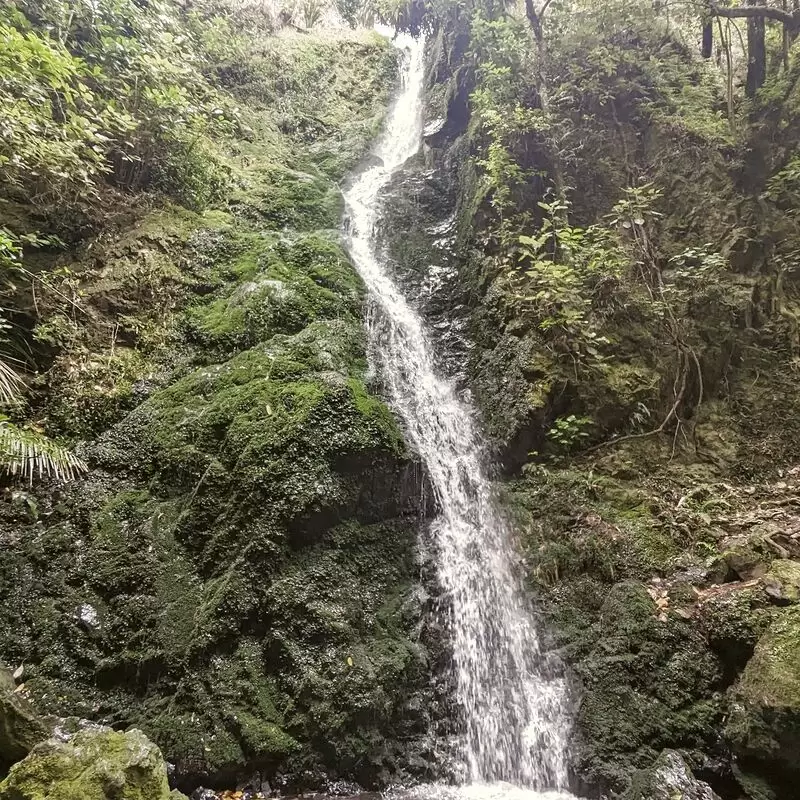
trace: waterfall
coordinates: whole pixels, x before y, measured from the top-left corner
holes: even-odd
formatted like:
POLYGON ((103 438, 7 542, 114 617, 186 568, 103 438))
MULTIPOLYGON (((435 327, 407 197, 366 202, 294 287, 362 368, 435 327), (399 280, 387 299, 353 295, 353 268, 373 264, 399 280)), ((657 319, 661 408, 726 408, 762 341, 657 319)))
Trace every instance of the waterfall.
POLYGON ((516 571, 514 547, 507 524, 494 502, 473 409, 460 398, 452 382, 437 372, 432 344, 422 320, 387 271, 374 231, 379 214, 379 197, 396 170, 419 151, 422 135, 423 41, 397 37, 405 55, 400 91, 389 111, 385 129, 376 146, 374 164, 361 173, 345 193, 349 252, 369 291, 373 306, 369 326, 372 350, 387 387, 389 401, 404 423, 408 438, 425 463, 440 511, 432 524, 437 573, 446 601, 455 675, 455 697, 463 716, 462 764, 465 781, 473 786, 508 784, 530 790, 561 790, 566 786, 564 682, 549 673, 516 571))

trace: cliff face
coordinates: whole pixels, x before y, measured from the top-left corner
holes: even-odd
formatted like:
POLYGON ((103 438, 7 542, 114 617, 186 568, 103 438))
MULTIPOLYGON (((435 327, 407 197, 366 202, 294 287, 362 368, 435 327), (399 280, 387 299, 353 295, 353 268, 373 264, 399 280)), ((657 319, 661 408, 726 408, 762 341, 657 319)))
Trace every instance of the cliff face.
POLYGON ((798 559, 795 473, 798 454, 796 351, 796 197, 784 182, 796 144, 797 71, 792 67, 740 110, 732 130, 724 118, 724 97, 715 73, 660 16, 634 7, 619 17, 599 11, 552 24, 544 57, 524 17, 454 11, 441 15, 430 49, 430 116, 426 152, 430 186, 444 186, 454 216, 448 262, 457 275, 439 307, 463 322, 470 356, 465 383, 473 392, 504 468, 501 490, 516 521, 529 582, 554 645, 572 668, 576 717, 573 765, 576 784, 592 794, 625 791, 635 770, 649 767, 664 748, 680 749, 694 770, 724 797, 790 797, 799 765, 789 756, 800 716, 793 690, 798 670, 784 668, 793 645, 798 559))
MULTIPOLYGON (((228 787, 256 772, 276 789, 317 788, 340 777, 369 785, 445 771, 426 738, 453 733, 445 648, 425 625, 433 586, 416 554, 425 476, 368 374, 362 325, 364 289, 340 245, 340 181, 365 155, 383 117, 398 63, 392 45, 376 35, 262 30, 260 17, 242 21, 169 3, 120 3, 98 4, 98 18, 55 19, 52 4, 27 2, 0 11, 0 67, 18 77, 0 88, 15 113, 0 135, 0 264, 8 276, 0 364, 23 351, 27 403, 4 408, 29 441, 73 444, 89 469, 74 483, 9 481, 0 519, 0 654, 18 677, 0 671, 0 765, 6 770, 48 732, 29 707, 125 729, 140 727, 175 766, 174 781, 187 791, 202 782, 228 787), (52 150, 38 148, 37 125, 54 133, 52 150)), ((525 19, 490 5, 415 4, 404 25, 419 26, 415 13, 438 13, 428 44, 428 121, 423 152, 404 168, 389 192, 384 231, 389 259, 436 332, 443 368, 476 398, 499 464, 498 487, 518 532, 525 574, 550 642, 574 676, 573 783, 588 795, 643 797, 668 774, 692 781, 687 765, 724 799, 791 797, 798 777, 800 560, 797 283, 798 77, 796 45, 756 98, 726 97, 718 68, 700 59, 680 27, 646 2, 590 9, 578 14, 552 20, 543 45, 525 19)), ((140 735, 84 728, 37 754, 109 747, 122 759, 140 735)), ((146 745, 154 786, 167 793, 158 756, 146 745)), ((37 771, 34 759, 13 780, 37 771)))
MULTIPOLYGON (((66 488, 40 483, 13 489, 0 520, 0 654, 12 668, 25 664, 24 691, 42 711, 144 730, 174 766, 177 785, 190 790, 200 782, 227 787, 261 769, 277 787, 319 785, 342 776, 371 785, 399 772, 425 730, 426 652, 419 639, 422 596, 417 585, 416 544, 421 476, 388 409, 366 384, 361 283, 339 243, 341 200, 337 183, 362 157, 379 127, 396 74, 396 49, 376 34, 286 32, 248 39, 248 48, 206 65, 225 102, 238 108, 240 127, 217 141, 227 188, 203 210, 153 192, 133 199, 115 195, 117 218, 71 245, 47 248, 38 256, 62 288, 47 285, 35 302, 37 340, 47 347, 30 414, 49 434, 84 440, 79 449, 90 470, 66 488), (76 289, 72 306, 60 301, 68 286, 76 289)), ((27 206, 15 200, 22 224, 27 206)))

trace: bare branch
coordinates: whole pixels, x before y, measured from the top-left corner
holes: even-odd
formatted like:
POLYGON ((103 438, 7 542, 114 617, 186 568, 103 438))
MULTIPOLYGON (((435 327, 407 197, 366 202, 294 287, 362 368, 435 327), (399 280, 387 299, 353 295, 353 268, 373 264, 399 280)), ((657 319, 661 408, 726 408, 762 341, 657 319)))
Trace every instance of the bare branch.
POLYGON ((552 1, 553 0, 546 0, 540 12, 539 13, 539 19, 543 18, 548 8, 552 1))
POLYGON ((800 26, 800 14, 769 6, 757 6, 735 7, 731 8, 715 6, 713 3, 710 7, 711 13, 716 16, 726 18, 766 18, 781 22, 788 27, 793 28, 800 26))

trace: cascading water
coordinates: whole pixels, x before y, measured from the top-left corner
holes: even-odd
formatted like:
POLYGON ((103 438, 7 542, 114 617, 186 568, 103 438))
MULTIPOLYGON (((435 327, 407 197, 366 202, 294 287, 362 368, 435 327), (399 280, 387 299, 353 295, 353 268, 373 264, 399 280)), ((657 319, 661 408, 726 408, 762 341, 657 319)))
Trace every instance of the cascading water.
POLYGON ((419 150, 422 135, 423 41, 398 38, 406 53, 401 90, 390 110, 385 130, 376 147, 376 164, 359 175, 345 195, 349 226, 349 251, 368 288, 375 308, 370 327, 373 349, 386 382, 391 403, 404 422, 409 437, 427 467, 440 511, 433 525, 438 577, 446 596, 455 668, 455 697, 463 713, 464 734, 462 751, 465 779, 472 785, 504 783, 535 790, 562 790, 566 784, 564 686, 560 679, 547 675, 536 632, 515 575, 513 546, 506 523, 494 504, 472 409, 459 398, 453 383, 437 374, 432 347, 423 323, 385 269, 385 262, 374 235, 380 195, 395 171, 419 150))

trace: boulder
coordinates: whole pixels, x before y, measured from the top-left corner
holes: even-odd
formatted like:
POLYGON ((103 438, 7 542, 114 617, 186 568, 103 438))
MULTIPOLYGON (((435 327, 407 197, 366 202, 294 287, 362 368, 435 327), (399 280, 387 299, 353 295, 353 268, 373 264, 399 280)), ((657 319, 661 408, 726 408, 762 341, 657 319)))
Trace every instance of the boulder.
POLYGON ((759 640, 752 656, 731 693, 731 711, 725 733, 735 753, 748 764, 760 764, 763 769, 800 779, 800 764, 796 758, 800 747, 800 606, 790 606, 778 612, 767 630, 759 640))
POLYGON ((0 668, 0 770, 25 757, 34 746, 48 737, 49 731, 32 707, 17 690, 16 683, 11 673, 7 670, 0 668))
POLYGON ((776 559, 772 563, 768 572, 763 578, 764 588, 770 598, 777 603, 790 604, 800 602, 800 565, 797 561, 785 559, 776 559))
POLYGON ((720 800, 719 796, 706 783, 695 778, 683 757, 676 751, 664 750, 654 764, 649 768, 641 770, 634 774, 630 788, 623 796, 623 800, 720 800))
POLYGON ((36 745, 26 757, 12 767, 7 777, 0 785, 0 800, 116 800, 175 800, 184 796, 170 792, 165 763, 159 749, 140 731, 135 729, 122 733, 103 726, 89 725, 71 733, 59 727, 50 739, 36 745))

